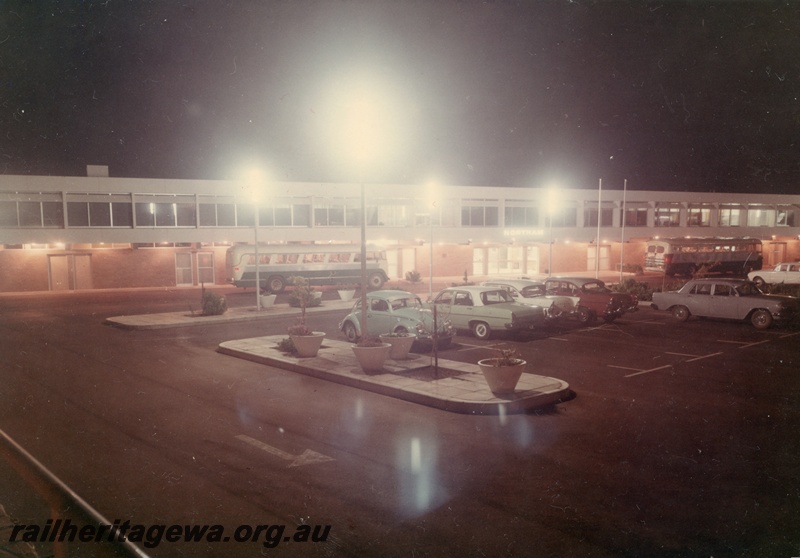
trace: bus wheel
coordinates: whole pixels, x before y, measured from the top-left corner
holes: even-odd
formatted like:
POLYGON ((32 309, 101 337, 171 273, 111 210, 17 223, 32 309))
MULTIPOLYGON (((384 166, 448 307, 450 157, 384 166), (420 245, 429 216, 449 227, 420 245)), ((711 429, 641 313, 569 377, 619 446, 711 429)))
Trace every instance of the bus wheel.
POLYGON ((279 276, 271 276, 268 280, 267 285, 270 291, 276 294, 282 292, 286 286, 286 282, 283 277, 279 276))
POLYGON ((372 273, 368 278, 367 283, 370 288, 376 290, 381 289, 384 283, 384 280, 381 274, 377 273, 372 273))

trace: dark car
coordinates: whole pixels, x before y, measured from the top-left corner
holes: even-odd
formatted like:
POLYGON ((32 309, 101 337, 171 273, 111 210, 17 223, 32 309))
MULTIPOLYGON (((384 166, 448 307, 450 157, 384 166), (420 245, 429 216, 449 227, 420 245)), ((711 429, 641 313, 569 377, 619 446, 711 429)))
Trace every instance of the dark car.
POLYGON ((546 291, 548 295, 574 296, 579 298, 578 306, 576 314, 581 323, 593 323, 598 317, 610 323, 620 316, 628 312, 638 311, 638 301, 636 296, 626 293, 615 292, 608 288, 602 280, 582 277, 551 277, 545 280, 546 291))

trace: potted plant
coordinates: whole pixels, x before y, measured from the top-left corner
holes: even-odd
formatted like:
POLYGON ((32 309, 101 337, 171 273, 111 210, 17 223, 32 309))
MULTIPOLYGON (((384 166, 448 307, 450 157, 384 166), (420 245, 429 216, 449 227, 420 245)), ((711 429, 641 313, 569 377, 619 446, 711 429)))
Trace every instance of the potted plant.
POLYGON ((526 361, 520 358, 515 348, 500 348, 494 350, 498 353, 498 357, 487 358, 477 362, 491 391, 496 395, 500 395, 513 393, 522 373, 526 366, 526 361))
POLYGON ((273 306, 276 299, 277 295, 272 293, 269 289, 261 288, 259 296, 259 300, 261 308, 269 308, 273 306))
POLYGON ((389 354, 389 358, 395 360, 403 360, 408 358, 408 354, 416 338, 417 337, 405 331, 400 332, 392 332, 379 335, 379 340, 382 342, 391 344, 391 349, 389 354))
POLYGON ((365 336, 358 344, 352 346, 353 352, 360 366, 364 372, 378 372, 382 371, 385 361, 389 356, 392 346, 388 343, 365 336))
POLYGON ((339 296, 341 300, 346 301, 352 300, 355 294, 356 286, 351 284, 342 284, 337 287, 337 291, 339 296))
POLYGON ((300 277, 293 277, 289 279, 296 288, 294 293, 301 309, 301 315, 295 324, 289 327, 288 331, 291 340, 294 346, 298 357, 315 357, 322 343, 325 333, 313 331, 309 328, 306 322, 306 310, 308 306, 314 305, 314 297, 312 289, 309 287, 307 279, 300 277))

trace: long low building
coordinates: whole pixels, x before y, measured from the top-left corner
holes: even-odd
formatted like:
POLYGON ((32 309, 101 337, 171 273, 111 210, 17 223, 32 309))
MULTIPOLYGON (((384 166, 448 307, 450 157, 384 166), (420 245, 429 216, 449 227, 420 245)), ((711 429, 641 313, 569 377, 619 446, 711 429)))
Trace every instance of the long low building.
POLYGON ((437 276, 535 276, 544 274, 644 268, 647 241, 654 238, 715 237, 748 237, 761 240, 764 266, 800 258, 800 195, 785 195, 667 192, 609 188, 600 182, 596 188, 551 190, 536 188, 372 184, 272 182, 263 184, 229 181, 110 178, 107 167, 89 165, 85 177, 3 176, 0 184, 0 286, 2 292, 211 285, 224 285, 232 279, 224 257, 229 247, 236 244, 337 244, 360 246, 363 214, 367 241, 385 249, 388 276, 394 280, 414 271, 422 277, 437 276))

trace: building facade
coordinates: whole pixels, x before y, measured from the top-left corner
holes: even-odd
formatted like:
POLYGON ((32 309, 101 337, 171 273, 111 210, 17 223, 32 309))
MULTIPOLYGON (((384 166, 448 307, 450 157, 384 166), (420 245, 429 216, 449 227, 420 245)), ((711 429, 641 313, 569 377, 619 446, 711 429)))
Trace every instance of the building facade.
POLYGON ((361 195, 364 191, 367 242, 385 247, 390 278, 403 278, 408 271, 417 271, 422 277, 437 276, 534 276, 542 274, 633 269, 643 264, 646 240, 657 237, 751 237, 761 239, 765 267, 786 260, 800 260, 800 196, 640 191, 604 188, 551 191, 535 188, 448 186, 348 184, 278 182, 258 184, 230 181, 109 178, 107 166, 88 166, 86 177, 12 176, 0 177, 0 292, 212 285, 226 285, 225 252, 233 243, 280 243, 360 243, 362 214, 361 195))

